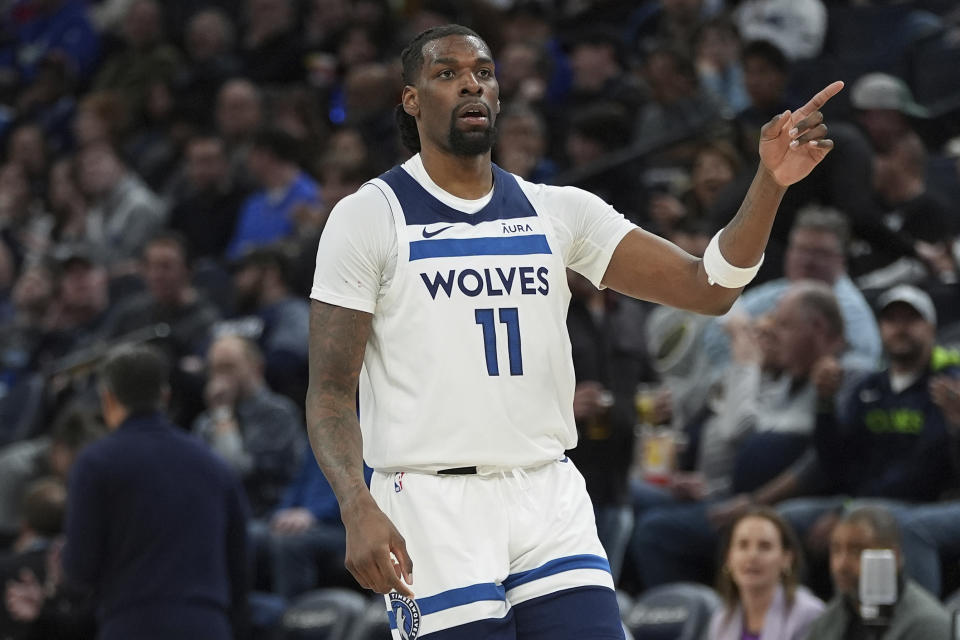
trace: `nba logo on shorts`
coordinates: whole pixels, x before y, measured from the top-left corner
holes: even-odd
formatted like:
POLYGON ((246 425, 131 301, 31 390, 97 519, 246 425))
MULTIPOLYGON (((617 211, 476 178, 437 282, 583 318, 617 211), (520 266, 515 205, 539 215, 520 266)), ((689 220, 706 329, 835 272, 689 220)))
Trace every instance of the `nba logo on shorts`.
POLYGON ((403 483, 404 472, 395 473, 394 484, 394 489, 396 493, 401 492, 403 488, 402 481, 403 483))
POLYGON ((396 626, 401 640, 415 640, 418 635, 421 615, 418 606, 414 600, 395 592, 389 594, 390 602, 390 606, 396 622, 396 626))

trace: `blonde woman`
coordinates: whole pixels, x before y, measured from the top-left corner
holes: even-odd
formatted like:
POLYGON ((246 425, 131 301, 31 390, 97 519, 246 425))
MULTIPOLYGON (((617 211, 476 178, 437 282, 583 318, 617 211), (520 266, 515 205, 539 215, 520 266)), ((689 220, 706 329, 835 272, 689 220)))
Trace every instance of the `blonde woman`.
POLYGON ((759 508, 750 511, 735 521, 723 548, 723 564, 718 581, 718 590, 724 601, 724 606, 715 613, 710 625, 709 640, 803 640, 812 622, 822 614, 824 603, 797 583, 797 573, 801 563, 800 550, 794 533, 785 520, 771 509, 759 508))

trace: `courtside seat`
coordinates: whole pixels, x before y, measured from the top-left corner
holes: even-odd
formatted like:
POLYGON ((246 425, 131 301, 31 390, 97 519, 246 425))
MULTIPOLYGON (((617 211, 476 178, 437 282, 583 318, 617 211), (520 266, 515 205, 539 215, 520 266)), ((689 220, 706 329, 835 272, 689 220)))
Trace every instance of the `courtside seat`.
POLYGON ((627 628, 637 640, 699 640, 706 631, 713 612, 720 604, 719 598, 711 588, 695 583, 674 583, 660 586, 647 591, 640 596, 624 620, 627 628))
POLYGON ((368 602, 365 609, 357 618, 351 630, 346 636, 347 640, 391 640, 390 625, 383 596, 374 596, 368 602))
POLYGON ((363 612, 367 606, 367 599, 357 592, 340 588, 328 588, 308 592, 294 599, 282 617, 279 636, 283 640, 345 640, 354 622, 363 612))

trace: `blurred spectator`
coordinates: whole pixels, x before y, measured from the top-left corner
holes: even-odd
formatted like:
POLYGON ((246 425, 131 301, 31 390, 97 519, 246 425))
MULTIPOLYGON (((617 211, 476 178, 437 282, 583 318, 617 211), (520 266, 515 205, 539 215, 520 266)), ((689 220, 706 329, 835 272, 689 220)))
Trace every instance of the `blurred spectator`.
POLYGON ((128 159, 131 168, 143 179, 147 186, 156 192, 165 192, 179 161, 181 138, 186 130, 192 130, 193 124, 187 125, 185 120, 186 114, 180 112, 174 102, 173 90, 169 80, 156 80, 148 86, 143 107, 143 122, 127 139, 123 147, 124 157, 128 159))
POLYGON ((690 179, 690 189, 680 198, 672 194, 670 185, 656 185, 651 195, 648 213, 652 223, 650 229, 664 236, 670 235, 678 224, 685 219, 708 221, 708 213, 714 205, 720 192, 736 178, 742 167, 742 160, 734 147, 724 140, 709 140, 700 144, 694 155, 690 179))
POLYGON ((35 79, 43 60, 52 55, 60 56, 78 77, 85 78, 93 72, 99 49, 99 38, 88 17, 85 0, 29 0, 23 3, 25 11, 19 12, 20 21, 13 24, 12 40, 0 48, 0 66, 4 76, 2 84, 9 88, 27 85, 35 79))
POLYGON ((720 555, 723 566, 718 578, 718 590, 724 599, 724 607, 713 614, 707 640, 739 640, 750 639, 805 640, 811 623, 823 612, 824 604, 799 583, 803 566, 802 551, 790 526, 774 511, 761 508, 750 511, 733 523, 720 555))
POLYGON ((347 0, 310 0, 307 4, 307 10, 303 29, 306 46, 320 51, 330 52, 334 51, 336 39, 349 22, 352 14, 351 2, 347 0))
POLYGON ((76 75, 62 55, 49 55, 38 66, 38 74, 34 81, 20 92, 16 101, 17 112, 28 117, 41 126, 47 137, 46 142, 52 152, 61 151, 70 147, 72 143, 71 126, 77 104, 74 92, 77 80, 76 75))
POLYGON ((360 131, 368 147, 379 149, 374 159, 379 164, 378 169, 386 170, 395 159, 399 158, 401 153, 392 110, 397 101, 401 88, 392 69, 383 64, 366 63, 354 66, 347 73, 344 80, 344 100, 346 111, 346 124, 360 131))
POLYGON ((287 398, 273 392, 267 386, 263 377, 263 356, 253 342, 236 336, 223 336, 213 343, 207 356, 208 378, 205 394, 207 409, 194 423, 193 430, 224 459, 243 481, 254 517, 262 517, 276 508, 284 489, 297 472, 305 449, 304 426, 297 407, 287 398))
MULTIPOLYGON (((505 170, 534 183, 550 183, 556 172, 556 165, 546 156, 548 142, 547 127, 545 122, 538 112, 522 103, 512 103, 505 107, 497 119, 498 141, 495 150, 498 165, 505 170)), ((325 189, 325 196, 330 197, 325 189)))
POLYGON ((43 129, 35 123, 25 123, 14 128, 10 133, 7 145, 7 161, 18 164, 24 169, 33 195, 38 198, 42 198, 45 192, 48 164, 48 152, 43 129))
POLYGON ((309 304, 301 294, 294 294, 291 289, 292 277, 291 261, 284 248, 273 246, 252 250, 235 263, 233 279, 237 318, 219 323, 214 329, 214 335, 237 334, 253 340, 264 354, 266 379, 272 389, 292 399, 300 407, 305 397, 308 366, 309 304))
POLYGON ((648 373, 643 331, 645 316, 644 307, 619 295, 600 291, 582 276, 568 270, 568 281, 572 295, 567 321, 571 342, 576 383, 574 411, 579 437, 578 445, 570 454, 584 476, 595 510, 599 538, 607 553, 615 583, 619 576, 634 517, 629 506, 628 473, 633 462, 635 421, 634 394, 638 383, 648 373))
MULTIPOLYGON (((649 142, 677 137, 699 131, 709 131, 711 136, 722 137, 728 127, 722 122, 723 108, 718 98, 702 90, 692 58, 682 49, 660 46, 649 53, 643 64, 643 75, 649 88, 651 100, 640 110, 635 129, 635 137, 641 141, 649 142)), ((689 160, 691 153, 681 153, 680 160, 689 160)))
MULTIPOLYGON (((793 285, 777 305, 773 325, 773 354, 784 373, 773 382, 763 382, 761 368, 765 356, 749 331, 736 336, 738 364, 725 379, 730 388, 724 390, 724 404, 713 422, 705 425, 700 447, 701 465, 705 476, 687 484, 686 497, 698 500, 709 496, 707 490, 720 491, 713 499, 687 504, 672 504, 673 500, 646 510, 636 524, 631 551, 643 584, 647 588, 674 581, 703 578, 715 553, 718 529, 745 511, 750 503, 745 495, 718 502, 729 491, 736 452, 746 435, 757 432, 773 432, 777 437, 768 439, 762 468, 774 473, 797 457, 796 440, 804 441, 813 431, 815 422, 816 391, 810 380, 811 373, 819 362, 838 353, 842 346, 843 324, 837 303, 830 289, 820 282, 802 282, 793 285), (722 481, 706 484, 706 478, 722 481)), ((763 471, 755 468, 754 475, 760 475, 763 471)))
POLYGON ((810 490, 811 484, 831 497, 798 499, 784 503, 779 509, 803 536, 811 534, 811 546, 823 549, 822 537, 837 516, 836 511, 852 497, 912 502, 937 499, 953 480, 947 422, 930 391, 931 382, 940 378, 960 378, 960 359, 948 357, 935 346, 936 312, 928 295, 916 287, 901 285, 886 291, 878 300, 878 318, 889 368, 865 377, 849 395, 838 396, 838 376, 843 372, 837 363, 826 363, 813 376, 822 408, 818 413, 814 442, 816 451, 816 471, 797 478, 798 489, 810 490), (835 397, 841 397, 836 411, 830 409, 835 397))
POLYGON ((300 149, 297 140, 285 132, 275 129, 269 129, 260 133, 254 138, 247 160, 250 172, 261 188, 247 199, 239 214, 234 234, 227 248, 227 256, 235 260, 246 250, 294 236, 293 210, 301 203, 314 204, 320 202, 319 185, 299 167, 300 149))
POLYGON ((91 207, 87 214, 87 240, 92 243, 114 273, 123 273, 135 270, 137 259, 145 243, 165 222, 166 214, 163 203, 142 181, 138 176, 127 168, 114 149, 107 142, 100 142, 86 147, 77 154, 77 161, 80 185, 84 192, 91 200, 91 207))
POLYGON ((293 598, 311 589, 342 584, 347 576, 344 566, 346 536, 335 495, 314 458, 309 454, 304 457, 296 476, 284 491, 282 499, 268 520, 252 523, 251 536, 257 551, 268 554, 274 591, 284 597, 293 598))
POLYGON ((739 4, 734 13, 735 22, 744 41, 759 40, 766 40, 777 43, 791 60, 815 58, 822 49, 827 30, 827 11, 822 0, 745 0, 739 4))
POLYGON ((628 71, 628 62, 623 42, 614 30, 600 27, 591 27, 578 32, 569 44, 569 58, 572 75, 571 91, 564 106, 571 111, 601 103, 616 103, 624 109, 628 118, 632 119, 642 104, 645 96, 640 85, 628 71))
MULTIPOLYGON (((518 104, 539 105, 545 98, 549 84, 551 71, 549 54, 545 46, 533 41, 526 40, 508 43, 497 55, 497 77, 500 87, 500 98, 503 103, 518 104)), ((501 143, 506 137, 500 137, 501 143)))
POLYGON ((227 640, 243 634, 246 626, 247 546, 245 531, 247 508, 240 484, 227 465, 164 417, 163 408, 167 390, 167 367, 160 353, 146 347, 114 348, 101 368, 100 391, 104 420, 112 433, 81 452, 70 475, 63 568, 67 582, 87 586, 97 599, 98 637, 103 639, 193 637, 227 640))
POLYGON ((245 188, 249 186, 252 181, 248 173, 247 162, 247 155, 254 137, 264 122, 264 109, 262 92, 251 82, 244 79, 234 79, 225 83, 218 92, 215 117, 217 129, 227 146, 232 177, 237 184, 245 188))
POLYGON ((55 298, 55 314, 54 329, 59 337, 52 346, 56 355, 63 355, 72 350, 90 346, 102 339, 110 306, 110 297, 107 272, 100 258, 98 250, 88 245, 64 246, 55 256, 59 269, 58 286, 55 298))
POLYGON ((201 386, 191 361, 201 357, 208 338, 210 329, 219 318, 219 312, 213 304, 200 295, 191 283, 192 261, 185 238, 174 231, 162 231, 147 242, 142 254, 141 271, 146 290, 129 296, 117 304, 113 310, 106 333, 106 339, 118 340, 138 330, 163 324, 168 330, 159 342, 173 365, 171 373, 171 394, 169 412, 181 422, 189 423, 201 409, 201 386))
POLYGON ((743 65, 741 63, 741 41, 734 25, 727 18, 714 18, 700 25, 694 43, 694 50, 697 69, 701 86, 720 97, 731 112, 738 113, 749 106, 750 100, 745 85, 743 65))
POLYGON ((850 101, 856 112, 856 119, 867 135, 874 148, 880 152, 886 152, 903 137, 909 134, 913 129, 911 118, 924 119, 929 117, 929 111, 915 102, 911 91, 907 84, 901 79, 886 73, 877 72, 864 75, 857 79, 851 88, 850 101))
POLYGON ((296 29, 294 8, 292 0, 245 0, 245 28, 240 55, 245 75, 252 81, 259 84, 294 82, 301 80, 304 74, 304 67, 300 57, 302 45, 296 29))
POLYGON ((205 126, 213 125, 212 117, 217 94, 223 84, 230 78, 239 74, 241 68, 239 60, 233 53, 235 45, 235 29, 226 13, 215 8, 206 8, 198 11, 191 17, 187 26, 184 44, 188 62, 180 68, 173 82, 176 100, 180 108, 195 122, 205 126))
POLYGON ((183 179, 173 193, 169 227, 184 234, 196 258, 221 259, 233 234, 239 210, 247 193, 236 184, 231 174, 226 146, 223 139, 213 134, 197 134, 188 140, 185 150, 185 163, 183 179))
POLYGON ((636 167, 632 164, 622 165, 611 170, 591 172, 591 168, 609 153, 622 149, 629 144, 631 120, 621 104, 614 102, 596 102, 577 111, 570 117, 569 126, 565 141, 566 158, 572 169, 586 171, 587 178, 578 180, 577 185, 603 198, 626 216, 637 219, 642 202, 642 188, 636 179, 636 167))
POLYGON ((766 40, 756 40, 745 44, 741 55, 745 88, 749 98, 749 104, 737 113, 736 120, 741 135, 740 146, 752 158, 756 157, 761 129, 774 115, 785 112, 791 106, 787 101, 786 90, 790 72, 790 64, 786 56, 778 46, 766 40))
POLYGON ((54 476, 61 482, 66 482, 71 467, 78 454, 88 445, 103 435, 105 429, 96 417, 80 411, 69 411, 60 416, 52 428, 50 435, 14 443, 0 449, 0 476, 3 480, 0 484, 0 538, 4 540, 3 548, 18 535, 23 513, 23 502, 29 485, 46 476, 54 476))
MULTIPOLYGON (((754 317, 770 311, 793 283, 802 280, 814 280, 826 283, 832 287, 843 316, 845 347, 842 361, 849 366, 871 371, 878 364, 881 353, 880 337, 873 311, 861 292, 847 275, 844 255, 848 234, 848 227, 843 217, 834 210, 822 208, 809 208, 799 214, 790 235, 784 265, 785 276, 756 286, 748 290, 735 305, 735 313, 746 313, 754 317)), ((713 366, 723 366, 727 357, 727 342, 722 330, 723 319, 710 320, 704 334, 703 344, 713 366)))
POLYGON ((857 251, 853 263, 859 287, 869 289, 880 289, 902 282, 917 283, 930 277, 952 283, 957 281, 957 268, 951 253, 956 226, 949 207, 939 196, 928 190, 926 177, 927 153, 923 143, 916 134, 908 133, 891 142, 886 152, 876 155, 873 187, 878 203, 879 222, 888 232, 883 238, 893 237, 894 242, 860 242, 854 247, 857 251))
POLYGON ((41 201, 33 196, 27 172, 23 165, 9 161, 0 166, 0 235, 14 254, 16 262, 26 258, 36 258, 46 251, 52 219, 43 209, 41 201))
POLYGON ((94 89, 116 91, 124 100, 127 110, 134 122, 139 122, 143 117, 150 87, 157 82, 170 82, 175 76, 181 61, 178 51, 164 39, 162 6, 155 0, 135 0, 129 6, 123 19, 121 35, 124 47, 105 60, 94 81, 94 89))
MULTIPOLYGON (((51 265, 43 261, 37 261, 26 265, 16 278, 9 296, 10 310, 5 312, 5 321, 0 327, 0 341, 3 345, 2 366, 2 375, 4 392, 14 382, 16 375, 11 372, 31 368, 34 342, 30 337, 51 328, 54 297, 56 290, 56 278, 51 265)), ((11 263, 2 270, 13 275, 12 260, 8 250, 0 242, 0 263, 11 263)))
MULTIPOLYGON (((861 618, 859 591, 862 551, 869 549, 894 551, 899 568, 903 565, 900 534, 895 520, 890 513, 879 507, 864 507, 846 514, 833 530, 830 542, 830 569, 836 595, 828 604, 825 614, 811 626, 809 639, 834 640, 870 637, 877 626, 861 618)), ((904 579, 902 575, 898 577, 897 602, 892 608, 882 637, 886 640, 912 640, 916 638, 949 638, 951 624, 949 614, 938 601, 912 581, 904 579)))
POLYGON ((96 142, 103 142, 116 146, 121 144, 130 126, 131 113, 119 93, 114 91, 96 91, 86 95, 80 103, 72 124, 73 136, 76 148, 82 149, 96 142))
POLYGON ((697 31, 706 15, 707 3, 702 0, 662 0, 658 2, 637 3, 639 7, 633 11, 630 21, 628 41, 636 43, 637 50, 642 54, 647 53, 660 45, 688 48, 693 42, 697 31))
POLYGON ((55 161, 49 171, 47 198, 50 211, 53 217, 53 226, 50 232, 50 240, 53 245, 68 244, 80 242, 86 237, 88 203, 77 182, 75 162, 72 157, 66 156, 55 161))
MULTIPOLYGON (((15 640, 31 638, 56 638, 66 640, 83 637, 83 633, 91 634, 91 624, 76 624, 72 633, 62 634, 57 633, 34 620, 24 620, 22 615, 34 598, 33 586, 41 581, 52 586, 56 579, 57 569, 51 564, 59 558, 60 541, 56 538, 63 532, 63 521, 66 510, 67 492, 63 479, 46 477, 31 482, 23 496, 23 516, 20 535, 11 553, 0 556, 0 584, 4 585, 4 606, 0 606, 0 636, 7 640, 15 640), (51 580, 47 580, 48 566, 51 580)), ((56 605, 63 606, 62 600, 56 605)), ((44 599, 40 594, 39 601, 44 599)))

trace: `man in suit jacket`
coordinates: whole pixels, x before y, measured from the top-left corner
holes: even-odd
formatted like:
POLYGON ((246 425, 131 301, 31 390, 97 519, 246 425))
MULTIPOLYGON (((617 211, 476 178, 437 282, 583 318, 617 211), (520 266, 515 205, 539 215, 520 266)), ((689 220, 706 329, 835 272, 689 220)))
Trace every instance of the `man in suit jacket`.
POLYGON ((112 433, 82 451, 71 473, 67 512, 64 569, 67 580, 89 586, 95 594, 100 640, 137 638, 141 640, 180 639, 229 640, 243 633, 247 579, 246 500, 236 475, 203 444, 169 422, 162 412, 168 393, 168 368, 161 354, 149 347, 121 347, 108 356, 100 375, 100 397, 105 422, 112 433))

